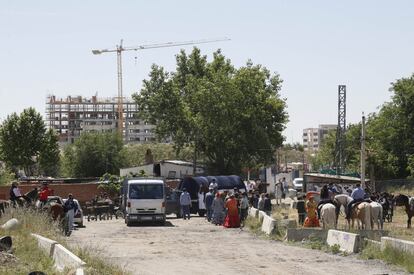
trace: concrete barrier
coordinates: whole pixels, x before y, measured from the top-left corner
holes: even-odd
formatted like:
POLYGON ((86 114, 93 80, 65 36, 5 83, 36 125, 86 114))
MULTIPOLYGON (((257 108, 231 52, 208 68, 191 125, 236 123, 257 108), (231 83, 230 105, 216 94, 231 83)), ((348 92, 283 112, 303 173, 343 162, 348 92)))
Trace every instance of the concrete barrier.
POLYGON ((56 244, 58 244, 57 242, 44 237, 37 234, 31 234, 37 241, 38 242, 38 246, 44 251, 46 252, 49 257, 52 257, 54 250, 56 244))
POLYGON ((72 269, 76 269, 81 268, 81 269, 87 264, 84 262, 78 257, 60 244, 56 244, 54 247, 53 255, 52 256, 55 264, 55 268, 59 271, 63 271, 65 268, 72 269))
POLYGON ((264 214, 263 219, 261 230, 268 235, 272 234, 276 226, 276 221, 272 218, 267 215, 265 215, 264 214))
POLYGON ((259 217, 258 216, 259 210, 253 207, 250 207, 249 210, 249 216, 255 218, 259 217))
POLYGON ((339 245, 341 251, 344 251, 350 253, 357 253, 361 247, 361 240, 360 235, 336 230, 329 230, 327 236, 327 244, 331 246, 335 245, 339 245))
POLYGON ((15 218, 13 218, 9 220, 0 227, 4 230, 14 230, 18 228, 19 224, 18 220, 15 218))
POLYGON ((385 237, 389 235, 389 231, 383 230, 358 230, 356 233, 360 235, 361 238, 364 238, 381 242, 381 237, 385 237))
POLYGON ((325 242, 327 238, 328 230, 326 230, 319 228, 287 228, 286 237, 287 237, 287 241, 294 241, 298 242, 302 241, 306 239, 316 239, 321 240, 325 242))
POLYGON ((280 220, 278 223, 279 226, 287 228, 295 228, 297 227, 297 223, 296 220, 292 219, 282 219, 284 220, 280 220))
POLYGON ((258 217, 260 221, 262 221, 264 216, 266 216, 266 213, 263 211, 259 211, 258 213, 258 217))
POLYGON ((389 237, 382 237, 381 240, 381 250, 385 250, 385 249, 387 246, 403 252, 410 253, 413 255, 414 255, 414 242, 410 241, 403 240, 389 237))

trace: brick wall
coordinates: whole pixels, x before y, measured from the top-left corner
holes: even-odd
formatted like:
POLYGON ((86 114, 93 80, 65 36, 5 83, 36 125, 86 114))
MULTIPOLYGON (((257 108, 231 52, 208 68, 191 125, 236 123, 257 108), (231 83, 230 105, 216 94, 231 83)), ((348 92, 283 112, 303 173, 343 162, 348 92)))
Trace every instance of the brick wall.
MULTIPOLYGON (((94 183, 81 183, 65 184, 62 183, 58 184, 49 184, 49 187, 54 190, 54 195, 60 196, 65 199, 69 193, 73 194, 74 198, 79 200, 79 202, 83 203, 90 200, 94 198, 95 195, 100 194, 101 191, 98 188, 98 184, 94 183)), ((40 184, 21 184, 19 186, 22 192, 22 193, 26 193, 32 190, 36 187, 40 188, 40 184)), ((4 199, 8 200, 9 196, 10 186, 0 186, 0 199, 4 199)))

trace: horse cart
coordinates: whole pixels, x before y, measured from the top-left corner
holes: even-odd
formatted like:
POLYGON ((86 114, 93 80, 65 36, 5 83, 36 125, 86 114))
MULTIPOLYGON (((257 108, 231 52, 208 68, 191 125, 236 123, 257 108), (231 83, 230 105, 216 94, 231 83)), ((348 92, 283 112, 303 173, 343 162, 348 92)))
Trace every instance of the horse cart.
POLYGON ((120 217, 123 217, 123 213, 119 209, 119 207, 115 205, 112 201, 108 200, 101 200, 103 201, 98 201, 86 202, 86 211, 87 219, 88 221, 93 220, 97 221, 98 219, 101 220, 108 220, 113 218, 113 215, 117 220, 119 216, 120 217))

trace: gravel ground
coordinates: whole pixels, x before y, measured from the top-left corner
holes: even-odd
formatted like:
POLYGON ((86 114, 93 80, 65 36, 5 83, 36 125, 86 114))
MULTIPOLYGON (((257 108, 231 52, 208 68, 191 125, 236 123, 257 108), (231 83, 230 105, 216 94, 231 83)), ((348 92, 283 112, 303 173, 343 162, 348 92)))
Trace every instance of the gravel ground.
POLYGON ((227 229, 207 223, 204 218, 194 217, 189 220, 169 218, 166 226, 151 225, 127 227, 123 220, 117 220, 85 222, 86 227, 73 232, 69 240, 71 244, 91 248, 100 252, 103 256, 134 274, 298 274, 358 274, 362 275, 375 274, 405 274, 401 270, 376 260, 367 261, 359 259, 354 255, 344 257, 264 239, 257 238, 245 230, 237 229, 227 229))

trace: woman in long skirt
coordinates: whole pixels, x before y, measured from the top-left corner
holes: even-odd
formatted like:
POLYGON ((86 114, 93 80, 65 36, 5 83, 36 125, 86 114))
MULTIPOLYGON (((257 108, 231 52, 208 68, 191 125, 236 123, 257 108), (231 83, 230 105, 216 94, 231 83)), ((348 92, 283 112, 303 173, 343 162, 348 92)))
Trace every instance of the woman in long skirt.
POLYGON ((229 228, 238 228, 240 225, 240 221, 238 213, 238 208, 237 201, 234 194, 231 194, 229 199, 228 199, 226 203, 227 213, 224 223, 224 227, 229 228))
POLYGON ((222 225, 224 220, 225 215, 224 213, 225 209, 224 206, 224 202, 222 198, 221 199, 221 194, 217 192, 212 204, 212 209, 213 213, 212 218, 212 223, 216 225, 222 225))

